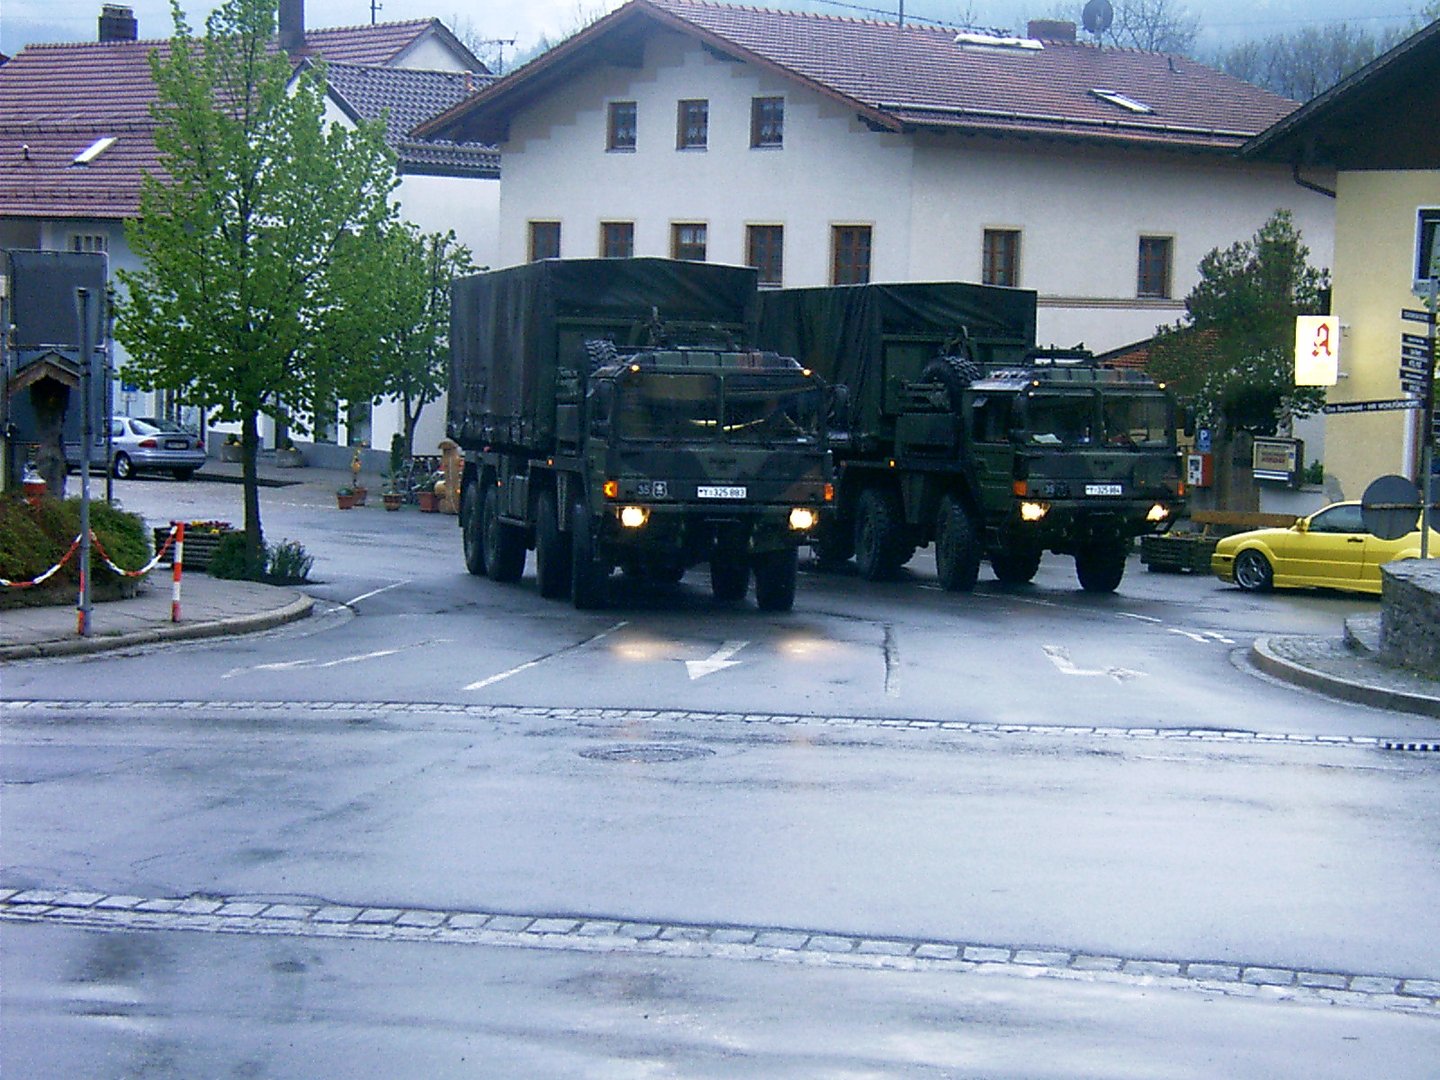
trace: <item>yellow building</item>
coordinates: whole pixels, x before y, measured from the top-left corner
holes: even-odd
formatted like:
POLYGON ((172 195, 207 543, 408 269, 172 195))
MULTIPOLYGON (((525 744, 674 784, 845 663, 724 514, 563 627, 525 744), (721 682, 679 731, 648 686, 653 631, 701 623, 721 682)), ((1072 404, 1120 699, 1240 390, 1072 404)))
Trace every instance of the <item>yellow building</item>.
MULTIPOLYGON (((1405 399, 1400 386, 1401 334, 1426 334, 1426 325, 1402 319, 1402 311, 1426 307, 1414 291, 1417 279, 1430 276, 1440 223, 1440 24, 1438 20, 1252 140, 1241 153, 1250 159, 1292 165, 1297 182, 1305 183, 1308 172, 1334 168, 1336 209, 1332 312, 1341 322, 1340 382, 1327 395, 1332 405, 1405 399)), ((1439 435, 1434 418, 1419 410, 1381 410, 1328 415, 1326 423, 1325 467, 1339 482, 1345 498, 1359 498, 1371 480, 1395 472, 1418 480, 1423 439, 1439 435)))

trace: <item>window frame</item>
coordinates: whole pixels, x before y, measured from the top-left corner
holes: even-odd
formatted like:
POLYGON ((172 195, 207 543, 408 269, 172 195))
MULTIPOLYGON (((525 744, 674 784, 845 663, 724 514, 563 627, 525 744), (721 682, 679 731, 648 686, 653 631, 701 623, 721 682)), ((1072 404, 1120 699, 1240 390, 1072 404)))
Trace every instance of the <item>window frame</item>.
POLYGON ((784 125, 785 97, 777 95, 751 97, 751 117, 750 148, 755 149, 781 149, 784 144, 784 125), (768 122, 764 114, 767 107, 774 107, 778 112, 778 118, 771 118, 770 122, 777 133, 771 138, 766 138, 764 133, 768 122))
POLYGON ((533 219, 528 222, 527 237, 528 262, 536 262, 548 258, 559 258, 561 253, 562 223, 557 219, 533 219), (553 227, 553 254, 539 252, 539 241, 543 231, 553 227))
POLYGON ((831 225, 830 285, 868 284, 873 272, 873 225, 866 223, 836 223, 831 225), (859 258, 848 259, 844 239, 851 236, 857 242, 863 237, 863 267, 859 258), (842 275, 842 266, 848 271, 842 275))
POLYGON ((1174 288, 1174 236, 1162 234, 1143 234, 1138 237, 1137 256, 1136 296, 1140 299, 1172 299, 1174 288), (1146 252, 1151 247, 1164 252, 1160 265, 1161 281, 1157 289, 1153 283, 1153 276, 1155 260, 1153 252, 1146 252))
POLYGON ((1020 228, 1000 227, 982 229, 982 255, 981 282, 986 285, 1020 288, 1022 232, 1020 228), (999 247, 992 247, 992 241, 1003 241, 999 247))
POLYGON ((601 258, 630 258, 634 256, 634 220, 612 220, 600 222, 599 253, 601 258), (616 235, 624 235, 626 241, 623 255, 611 250, 612 230, 616 230, 616 235))
POLYGON ((692 221, 671 222, 671 258, 679 261, 708 262, 708 223, 692 221), (682 241, 682 230, 699 229, 701 238, 697 246, 693 240, 688 243, 682 241), (698 246, 699 257, 682 254, 682 250, 688 249, 694 251, 698 246))
POLYGON ((70 233, 68 239, 68 250, 72 253, 95 253, 108 254, 108 235, 101 233, 70 233))
POLYGON ((747 223, 745 242, 746 265, 757 270, 757 283, 762 287, 778 288, 783 286, 784 266, 784 225, 779 223, 747 223), (774 253, 768 250, 757 260, 756 241, 760 236, 768 236, 779 241, 774 253))
POLYGON ((681 99, 677 106, 676 150, 687 150, 696 151, 708 149, 708 113, 709 99, 681 99), (692 137, 689 116, 692 109, 698 117, 698 136, 692 137))
POLYGON ((1436 254, 1440 251, 1440 207, 1425 206, 1417 208, 1415 255, 1415 280, 1416 284, 1429 280, 1430 276, 1428 262, 1436 258, 1436 254), (1428 253, 1430 260, 1425 259, 1428 253), (1427 251, 1427 242, 1430 246, 1427 251))
POLYGON ((638 102, 631 100, 610 101, 607 106, 606 129, 606 152, 625 153, 636 152, 638 140, 638 102), (619 111, 628 107, 629 116, 628 132, 617 121, 619 111), (621 141, 620 135, 628 133, 628 142, 621 141))

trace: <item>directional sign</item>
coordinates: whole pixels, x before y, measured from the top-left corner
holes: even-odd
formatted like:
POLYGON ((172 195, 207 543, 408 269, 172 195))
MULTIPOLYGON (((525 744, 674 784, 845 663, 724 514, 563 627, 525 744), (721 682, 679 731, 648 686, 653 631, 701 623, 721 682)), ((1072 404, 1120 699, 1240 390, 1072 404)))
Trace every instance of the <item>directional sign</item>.
POLYGON ((1421 359, 1429 359, 1432 350, 1427 346, 1402 345, 1401 350, 1401 356, 1410 356, 1421 359))
POLYGON ((1401 392, 1415 395, 1418 397, 1424 397, 1426 393, 1426 386, 1422 383, 1415 383, 1401 380, 1401 392))
POLYGON ((1324 414, 1347 414, 1419 409, 1423 407, 1423 402, 1417 399, 1392 399, 1390 400, 1362 401, 1326 404, 1321 408, 1324 414))
POLYGON ((1402 353, 1400 361, 1401 367, 1418 371, 1427 372, 1431 370, 1431 359, 1427 356, 1415 356, 1402 353))
POLYGON ((1413 309, 1402 309, 1401 316, 1402 320, 1431 324, 1435 324, 1435 316, 1426 311, 1413 309))
POLYGON ((1401 334, 1402 347, 1407 346, 1415 346, 1428 349, 1433 339, 1428 336, 1405 333, 1401 334))

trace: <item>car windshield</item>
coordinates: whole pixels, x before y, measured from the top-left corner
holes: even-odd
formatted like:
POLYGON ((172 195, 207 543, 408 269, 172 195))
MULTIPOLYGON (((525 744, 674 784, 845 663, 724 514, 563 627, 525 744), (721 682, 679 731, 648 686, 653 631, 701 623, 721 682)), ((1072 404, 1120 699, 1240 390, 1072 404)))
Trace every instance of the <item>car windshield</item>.
POLYGON ((772 374, 728 375, 725 381, 725 434, 728 439, 745 442, 783 442, 808 443, 818 439, 821 408, 821 392, 817 385, 797 373, 793 376, 772 374))
POLYGON ((672 374, 641 372, 628 374, 617 386, 616 429, 619 438, 640 441, 662 440, 703 441, 716 439, 719 428, 719 380, 715 375, 694 373, 672 374))
POLYGON ((1027 442, 1040 446, 1064 446, 1091 445, 1094 441, 1094 399, 1088 392, 1077 394, 1032 395, 1029 399, 1026 413, 1028 433, 1027 442))
POLYGON ((1127 447, 1162 447, 1167 445, 1170 437, 1169 412, 1165 398, 1158 395, 1115 396, 1107 393, 1102 400, 1102 409, 1105 445, 1127 447))

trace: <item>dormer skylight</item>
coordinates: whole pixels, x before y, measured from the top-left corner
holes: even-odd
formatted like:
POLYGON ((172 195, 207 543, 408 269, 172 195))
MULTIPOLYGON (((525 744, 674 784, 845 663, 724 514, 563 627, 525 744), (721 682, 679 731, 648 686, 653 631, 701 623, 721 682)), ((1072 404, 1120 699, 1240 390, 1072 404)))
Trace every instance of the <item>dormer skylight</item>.
POLYGON ((1044 46, 1038 39, 990 34, 981 32, 963 31, 956 34, 954 42, 962 46, 1008 51, 1028 52, 1043 51, 1044 46))
POLYGON ((102 137, 93 143, 73 159, 72 165, 88 165, 117 141, 117 137, 102 137))
POLYGON ((1089 93, 1095 97, 1108 103, 1137 114, 1151 114, 1155 111, 1144 103, 1116 91, 1105 89, 1092 88, 1089 93))

